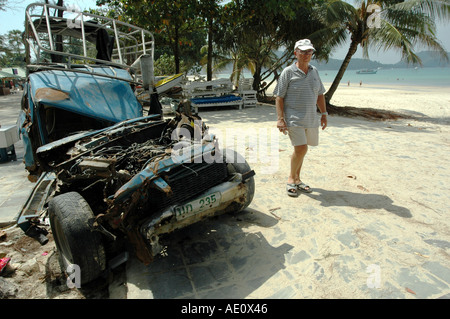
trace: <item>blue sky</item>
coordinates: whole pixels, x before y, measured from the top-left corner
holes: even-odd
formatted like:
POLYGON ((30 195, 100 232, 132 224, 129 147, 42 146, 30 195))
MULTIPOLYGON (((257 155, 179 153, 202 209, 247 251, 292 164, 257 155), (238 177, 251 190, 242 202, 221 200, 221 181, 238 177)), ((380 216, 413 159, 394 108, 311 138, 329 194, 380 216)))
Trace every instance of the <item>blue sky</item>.
MULTIPOLYGON (((0 30, 0 34, 4 34, 13 29, 21 29, 22 31, 25 17, 25 9, 28 4, 38 1, 28 0, 9 0, 10 7, 14 7, 4 12, 0 10, 0 19, 1 23, 0 30)), ((382 63, 395 63, 400 61, 401 57, 400 53, 393 51, 387 52, 370 52, 369 56, 371 60, 378 61, 382 63)), ((438 23, 437 28, 437 37, 443 45, 446 50, 450 52, 450 24, 448 21, 445 23, 438 23)), ((66 6, 75 5, 83 9, 91 8, 95 7, 95 0, 64 0, 66 6)), ((348 48, 347 46, 343 46, 335 51, 332 56, 332 58, 340 59, 344 58, 348 48)), ((359 48, 354 57, 358 58, 362 58, 362 50, 359 48)), ((418 52, 422 50, 417 49, 418 52)))

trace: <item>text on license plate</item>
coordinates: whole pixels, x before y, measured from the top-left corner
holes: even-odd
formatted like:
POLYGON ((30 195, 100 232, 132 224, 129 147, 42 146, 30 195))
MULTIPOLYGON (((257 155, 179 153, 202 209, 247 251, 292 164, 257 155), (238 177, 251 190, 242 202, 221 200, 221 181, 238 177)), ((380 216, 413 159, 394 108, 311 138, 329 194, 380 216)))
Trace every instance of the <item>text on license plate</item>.
POLYGON ((217 207, 220 203, 220 199, 221 195, 220 192, 214 192, 216 193, 209 194, 187 203, 183 205, 176 206, 174 209, 176 219, 180 220, 198 213, 210 208, 217 207))

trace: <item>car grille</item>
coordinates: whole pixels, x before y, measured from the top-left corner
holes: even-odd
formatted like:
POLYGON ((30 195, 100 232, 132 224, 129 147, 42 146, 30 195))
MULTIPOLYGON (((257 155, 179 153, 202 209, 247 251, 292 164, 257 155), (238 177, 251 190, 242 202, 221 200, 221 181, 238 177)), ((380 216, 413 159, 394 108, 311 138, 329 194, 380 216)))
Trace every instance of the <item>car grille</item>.
POLYGON ((179 204, 191 198, 200 194, 210 188, 223 182, 227 177, 227 168, 226 163, 186 163, 188 164, 183 164, 170 171, 165 179, 172 189, 172 194, 168 197, 162 192, 152 188, 149 189, 148 196, 150 207, 153 212, 156 207, 158 210, 173 205, 179 204))

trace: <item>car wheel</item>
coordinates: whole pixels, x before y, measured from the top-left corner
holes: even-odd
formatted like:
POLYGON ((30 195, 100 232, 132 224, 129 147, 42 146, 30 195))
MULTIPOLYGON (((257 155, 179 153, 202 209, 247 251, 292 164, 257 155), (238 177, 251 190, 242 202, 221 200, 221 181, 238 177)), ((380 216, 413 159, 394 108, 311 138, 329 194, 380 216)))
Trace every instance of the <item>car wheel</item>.
MULTIPOLYGON (((231 173, 238 173, 243 174, 247 173, 251 170, 250 166, 244 157, 235 151, 231 149, 224 149, 224 159, 227 164, 228 170, 231 173)), ((241 211, 248 207, 252 201, 254 196, 255 190, 255 181, 253 176, 252 176, 246 180, 245 183, 247 186, 247 190, 246 199, 238 210, 241 211)))
POLYGON ((61 266, 63 267, 63 271, 66 271, 68 266, 73 265, 79 266, 80 272, 80 283, 85 284, 99 277, 104 270, 106 263, 105 250, 102 241, 101 234, 92 230, 89 226, 89 220, 95 217, 89 205, 86 201, 79 193, 73 192, 69 192, 54 197, 49 203, 48 209, 53 236, 60 255, 61 266))

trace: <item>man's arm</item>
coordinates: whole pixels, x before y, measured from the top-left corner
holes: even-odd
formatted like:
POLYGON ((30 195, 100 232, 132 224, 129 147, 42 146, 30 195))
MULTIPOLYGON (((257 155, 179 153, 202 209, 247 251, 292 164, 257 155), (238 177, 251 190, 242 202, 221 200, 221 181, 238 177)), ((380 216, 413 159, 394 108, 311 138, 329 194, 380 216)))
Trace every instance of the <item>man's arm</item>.
POLYGON ((286 122, 284 118, 284 98, 277 96, 276 98, 276 102, 277 122, 277 127, 280 131, 284 133, 286 131, 287 127, 286 122))
POLYGON ((323 94, 321 94, 320 96, 319 94, 317 101, 317 105, 321 113, 321 125, 323 131, 327 126, 327 114, 325 98, 323 94))

